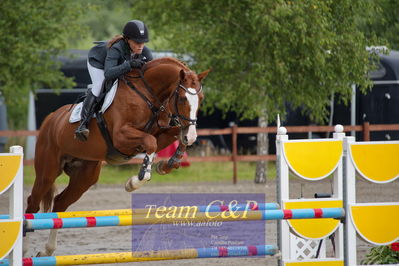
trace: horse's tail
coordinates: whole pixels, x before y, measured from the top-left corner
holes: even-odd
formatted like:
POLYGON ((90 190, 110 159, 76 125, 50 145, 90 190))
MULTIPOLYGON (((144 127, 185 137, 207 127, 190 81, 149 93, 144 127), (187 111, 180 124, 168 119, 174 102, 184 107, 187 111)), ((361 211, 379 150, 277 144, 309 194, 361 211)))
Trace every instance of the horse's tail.
POLYGON ((54 195, 56 191, 56 186, 53 184, 46 194, 44 196, 41 203, 42 204, 42 208, 43 212, 49 212, 50 208, 51 209, 54 196, 54 195))

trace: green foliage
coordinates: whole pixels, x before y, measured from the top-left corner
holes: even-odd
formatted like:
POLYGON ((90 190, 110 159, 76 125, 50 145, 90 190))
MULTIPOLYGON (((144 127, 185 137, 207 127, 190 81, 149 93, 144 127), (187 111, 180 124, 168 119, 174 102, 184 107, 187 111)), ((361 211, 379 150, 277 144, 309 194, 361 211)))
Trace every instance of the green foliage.
POLYGON ((133 8, 143 15, 147 24, 166 39, 174 51, 192 55, 196 62, 195 69, 202 70, 212 67, 213 71, 206 81, 206 105, 209 111, 216 107, 225 111, 233 110, 245 118, 257 118, 266 107, 269 113, 269 118, 274 119, 277 113, 284 113, 286 102, 289 101, 293 108, 300 107, 316 121, 320 122, 325 119, 331 94, 335 93, 344 100, 348 100, 351 92, 350 84, 355 83, 366 89, 371 85, 366 75, 370 65, 365 47, 369 45, 363 33, 357 29, 356 19, 358 15, 372 7, 368 1, 356 0, 323 1, 315 0, 294 1, 276 0, 253 1, 249 0, 228 0, 224 1, 202 0, 136 0, 133 8))
MULTIPOLYGON (((134 19, 143 19, 141 14, 133 8, 133 4, 123 0, 74 0, 75 2, 80 4, 89 11, 84 14, 79 20, 78 23, 87 28, 87 34, 73 38, 69 38, 68 48, 75 49, 87 50, 93 47, 93 41, 109 40, 116 35, 121 34, 123 27, 127 21, 134 19)), ((150 41, 147 46, 155 50, 161 50, 164 46, 165 40, 153 30, 151 28, 150 37, 150 41)))
POLYGON ((69 87, 74 83, 70 80, 66 79, 58 69, 58 65, 54 57, 64 51, 69 37, 81 34, 81 28, 76 22, 78 17, 82 15, 82 9, 74 2, 63 0, 52 1, 48 0, 35 1, 31 0, 2 0, 0 6, 0 90, 8 107, 9 117, 13 118, 9 126, 13 127, 25 128, 25 118, 27 111, 28 92, 38 88, 49 87, 54 88, 69 87))
POLYGON ((93 41, 109 40, 117 34, 121 34, 124 24, 131 19, 132 5, 122 0, 73 0, 78 4, 82 5, 89 12, 85 12, 84 16, 80 17, 78 23, 85 26, 88 30, 88 33, 82 36, 75 36, 78 38, 70 38, 69 43, 69 48, 82 49, 90 49, 93 45, 93 41))
POLYGON ((370 13, 366 13, 359 17, 359 26, 361 30, 365 33, 367 37, 371 38, 375 36, 380 37, 383 41, 377 45, 387 45, 390 49, 399 50, 399 15, 399 5, 398 1, 394 0, 372 0, 371 3, 371 8, 367 11, 370 13), (365 19, 367 17, 370 19, 365 19))
POLYGON ((389 247, 391 246, 379 246, 375 247, 372 247, 369 252, 366 256, 366 259, 362 260, 361 264, 367 265, 380 264, 398 264, 399 262, 399 253, 398 251, 394 251, 389 247))

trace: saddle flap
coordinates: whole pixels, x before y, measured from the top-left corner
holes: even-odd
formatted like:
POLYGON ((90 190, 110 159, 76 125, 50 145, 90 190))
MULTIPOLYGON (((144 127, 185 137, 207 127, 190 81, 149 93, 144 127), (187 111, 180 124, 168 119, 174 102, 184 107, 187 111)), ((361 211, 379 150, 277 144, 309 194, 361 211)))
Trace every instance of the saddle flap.
MULTIPOLYGON (((106 95, 102 106, 101 108, 101 112, 104 113, 109 107, 111 105, 116 94, 117 89, 118 85, 118 80, 116 80, 113 84, 111 88, 106 95)), ((76 104, 73 109, 70 116, 69 121, 71 123, 75 123, 80 121, 81 119, 82 102, 76 104)))

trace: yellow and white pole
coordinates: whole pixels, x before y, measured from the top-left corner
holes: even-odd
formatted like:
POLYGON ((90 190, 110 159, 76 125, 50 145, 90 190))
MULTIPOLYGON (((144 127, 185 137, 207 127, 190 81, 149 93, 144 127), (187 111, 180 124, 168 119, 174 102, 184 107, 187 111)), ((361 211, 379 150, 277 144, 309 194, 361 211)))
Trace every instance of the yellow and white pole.
POLYGON ((23 150, 21 146, 12 146, 10 149, 10 153, 4 153, 0 154, 0 195, 9 190, 9 219, 0 220, 0 237, 1 241, 0 250, 0 259, 9 256, 10 264, 17 266, 22 265, 22 248, 23 226, 23 150))

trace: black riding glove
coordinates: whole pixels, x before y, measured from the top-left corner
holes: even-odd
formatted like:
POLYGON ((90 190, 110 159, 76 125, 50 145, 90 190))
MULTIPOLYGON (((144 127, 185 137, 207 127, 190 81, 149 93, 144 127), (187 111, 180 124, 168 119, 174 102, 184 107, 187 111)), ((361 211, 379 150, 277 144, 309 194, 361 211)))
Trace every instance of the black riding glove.
POLYGON ((140 59, 132 59, 131 58, 130 63, 131 68, 140 68, 146 63, 140 59))

